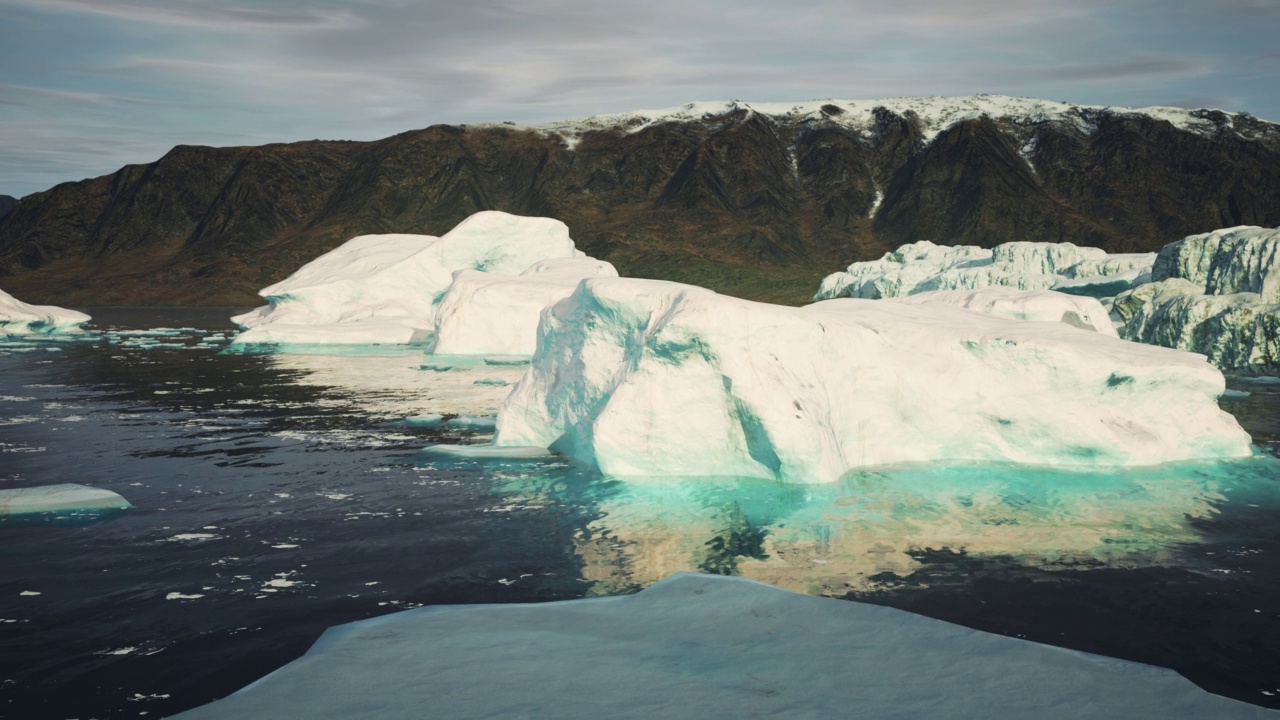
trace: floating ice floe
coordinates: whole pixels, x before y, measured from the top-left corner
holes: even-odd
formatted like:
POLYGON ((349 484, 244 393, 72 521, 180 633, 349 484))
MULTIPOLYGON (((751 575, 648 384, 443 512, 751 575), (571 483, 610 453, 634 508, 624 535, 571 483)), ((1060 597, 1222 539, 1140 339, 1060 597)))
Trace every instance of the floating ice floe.
POLYGON ((739 300, 700 288, 669 282, 631 279, 590 279, 543 315, 538 348, 528 373, 509 395, 499 413, 495 445, 546 447, 616 476, 745 476, 800 482, 832 482, 856 467, 916 461, 1000 461, 1046 465, 1127 466, 1251 454, 1250 437, 1216 404, 1226 385, 1221 373, 1198 356, 1134 343, 1064 324, 1008 320, 943 305, 838 299, 798 309, 739 300))
POLYGON ((359 236, 302 267, 288 278, 259 291, 269 304, 232 319, 245 330, 233 340, 235 344, 404 343, 431 338, 435 328, 435 307, 453 283, 455 271, 466 270, 515 275, 544 260, 581 257, 569 236, 567 227, 555 219, 522 217, 496 211, 486 211, 472 215, 442 237, 403 234, 359 236))
POLYGON ((1076 246, 1072 243, 1012 242, 998 245, 989 250, 974 246, 939 246, 927 240, 903 246, 875 261, 854 263, 845 270, 825 277, 814 300, 844 297, 876 299, 908 295, 935 290, 970 290, 993 286, 1004 286, 1024 290, 1060 289, 1071 294, 1107 297, 1145 280, 1156 254, 1109 254, 1098 248, 1076 246))
POLYGON ((20 301, 0 289, 0 336, 6 335, 53 334, 81 331, 79 326, 92 319, 89 315, 76 311, 54 306, 31 305, 20 301))
POLYGON ((633 595, 533 604, 439 606, 411 610, 331 628, 304 656, 226 698, 175 716, 183 720, 222 718, 400 718, 420 716, 423 707, 442 718, 520 717, 589 718, 731 718, 754 717, 985 718, 996 716, 1075 719, 1084 715, 1121 718, 1271 718, 1275 712, 1207 693, 1173 671, 987 633, 887 607, 799 594, 746 579, 682 573, 633 595))
POLYGON ((105 489, 70 483, 65 483, 36 487, 0 490, 0 517, 42 514, 89 514, 128 509, 132 505, 117 493, 105 489))
POLYGON ((1116 296, 1113 309, 1125 324, 1123 335, 1128 339, 1201 353, 1221 369, 1249 372, 1274 372, 1280 368, 1280 229, 1241 226, 1188 237, 1163 247, 1153 265, 1152 281, 1116 296))

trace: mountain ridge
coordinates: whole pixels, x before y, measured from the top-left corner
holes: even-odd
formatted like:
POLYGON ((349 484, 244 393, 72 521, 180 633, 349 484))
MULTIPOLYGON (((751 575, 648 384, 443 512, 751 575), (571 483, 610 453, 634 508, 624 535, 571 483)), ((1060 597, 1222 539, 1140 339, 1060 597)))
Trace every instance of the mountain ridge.
POLYGON ((802 303, 826 274, 915 240, 989 246, 1013 240, 1069 241, 1115 252, 1152 250, 1188 234, 1241 224, 1280 226, 1280 126, 1241 113, 1207 110, 1100 108, 995 96, 781 104, 703 103, 533 126, 498 123, 424 128, 369 142, 319 141, 226 148, 179 145, 157 161, 26 196, 0 222, 0 285, 32 301, 68 304, 252 304, 255 292, 354 235, 383 232, 443 233, 472 213, 487 208, 566 221, 580 249, 614 263, 625 274, 693 282, 752 299, 802 303))

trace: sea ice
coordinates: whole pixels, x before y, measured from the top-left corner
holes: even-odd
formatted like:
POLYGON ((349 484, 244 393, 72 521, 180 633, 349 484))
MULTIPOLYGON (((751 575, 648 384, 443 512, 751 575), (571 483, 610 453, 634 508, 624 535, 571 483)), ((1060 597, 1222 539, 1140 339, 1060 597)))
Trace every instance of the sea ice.
POLYGON ((1132 289, 1115 297, 1113 308, 1125 325, 1121 334, 1128 339, 1201 353, 1221 369, 1248 372, 1265 372, 1280 369, 1280 229, 1240 226, 1187 237, 1162 248, 1152 268, 1152 282, 1132 289))
POLYGON ((908 295, 934 290, 955 290, 1002 286, 1025 290, 1041 290, 1061 286, 1075 289, 1072 294, 1095 294, 1082 288, 1106 283, 1111 288, 1125 289, 1141 279, 1155 260, 1155 254, 1108 254, 1097 248, 1077 246, 1071 243, 1009 242, 988 250, 974 246, 939 246, 927 240, 902 246, 876 261, 854 263, 845 270, 825 277, 814 300, 847 297, 876 299, 908 295))
POLYGON ((1226 384, 1221 373, 1198 356, 1128 342, 1061 323, 1011 321, 944 305, 838 299, 798 309, 739 300, 689 285, 638 279, 589 279, 543 315, 537 355, 500 410, 495 445, 546 447, 616 476, 747 476, 798 482, 832 482, 856 467, 915 461, 951 460, 1094 466, 1146 465, 1186 459, 1248 456, 1251 452, 1249 436, 1216 403, 1226 384))
POLYGON ((79 331, 81 325, 92 319, 89 315, 76 311, 54 306, 27 305, 0 289, 0 339, 4 335, 53 334, 79 331))
POLYGON ((93 513, 114 510, 124 510, 133 506, 121 496, 109 490, 70 483, 35 487, 0 490, 0 517, 22 515, 50 513, 93 513))
POLYGON ((448 290, 456 271, 469 269, 504 274, 519 274, 541 260, 579 257, 565 225, 555 219, 520 217, 495 210, 473 214, 442 237, 403 234, 359 236, 309 263, 284 280, 259 291, 269 304, 232 319, 245 330, 233 340, 235 344, 403 343, 428 339, 435 325, 434 306, 448 290))
POLYGON ((569 719, 624 718, 864 717, 871 718, 1082 718, 1275 718, 1275 712, 1207 693, 1171 670, 1054 647, 980 631, 882 606, 798 594, 747 579, 680 573, 637 594, 546 603, 436 606, 406 611, 332 628, 301 658, 228 697, 174 717, 184 720, 223 718, 410 718, 428 714, 443 718, 549 717, 569 719))

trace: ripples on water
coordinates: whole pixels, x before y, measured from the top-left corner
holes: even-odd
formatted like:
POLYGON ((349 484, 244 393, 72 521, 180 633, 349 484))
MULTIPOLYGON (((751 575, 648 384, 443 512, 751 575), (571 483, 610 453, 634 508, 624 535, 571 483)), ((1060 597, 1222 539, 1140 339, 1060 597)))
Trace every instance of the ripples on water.
MULTIPOLYGON (((96 329, 118 332, 86 342, 49 341, 0 345, 0 489, 73 481, 114 490, 133 502, 134 509, 96 522, 50 518, 0 523, 0 717, 159 717, 221 696, 298 656, 327 626, 422 604, 539 601, 634 591, 680 569, 743 575, 804 592, 883 603, 997 632, 1173 667, 1214 692, 1280 707, 1280 464, 1268 454, 1242 461, 1177 465, 1112 473, 1055 471, 1009 466, 911 466, 854 473, 834 486, 787 486, 754 480, 608 479, 556 462, 441 461, 415 456, 425 443, 486 443, 489 435, 464 428, 408 426, 406 415, 491 415, 522 368, 455 361, 423 369, 420 351, 395 347, 265 354, 222 353, 229 312, 98 310, 96 329), (128 334, 122 329, 185 327, 169 334, 128 334)), ((1251 395, 1224 402, 1265 447, 1280 437, 1280 384, 1231 383, 1251 395)))

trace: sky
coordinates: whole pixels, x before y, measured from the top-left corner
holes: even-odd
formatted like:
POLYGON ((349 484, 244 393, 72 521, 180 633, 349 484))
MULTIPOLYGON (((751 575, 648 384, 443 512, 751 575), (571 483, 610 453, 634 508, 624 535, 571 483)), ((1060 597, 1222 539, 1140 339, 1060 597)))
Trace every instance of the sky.
POLYGON ((766 102, 994 93, 1096 105, 1214 107, 1280 120, 1280 0, 654 0, 619 2, 612 0, 257 0, 253 4, 207 0, 0 0, 0 193, 19 197, 64 182, 107 174, 126 164, 154 162, 176 144, 246 145, 320 138, 370 140, 439 123, 544 122, 708 100, 766 102))

